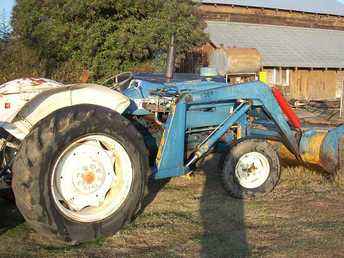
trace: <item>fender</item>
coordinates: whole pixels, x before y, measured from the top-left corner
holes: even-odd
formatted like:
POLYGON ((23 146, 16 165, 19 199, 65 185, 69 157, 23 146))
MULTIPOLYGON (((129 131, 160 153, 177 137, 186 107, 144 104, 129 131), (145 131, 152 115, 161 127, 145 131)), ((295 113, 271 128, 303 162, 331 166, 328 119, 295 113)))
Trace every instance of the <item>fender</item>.
POLYGON ((10 123, 3 125, 4 129, 20 140, 24 139, 26 135, 30 132, 33 126, 42 119, 55 111, 65 107, 83 104, 91 104, 106 107, 121 114, 128 108, 131 100, 119 92, 110 89, 104 86, 93 84, 75 84, 52 89, 43 92, 34 97, 32 100, 25 104, 10 123))

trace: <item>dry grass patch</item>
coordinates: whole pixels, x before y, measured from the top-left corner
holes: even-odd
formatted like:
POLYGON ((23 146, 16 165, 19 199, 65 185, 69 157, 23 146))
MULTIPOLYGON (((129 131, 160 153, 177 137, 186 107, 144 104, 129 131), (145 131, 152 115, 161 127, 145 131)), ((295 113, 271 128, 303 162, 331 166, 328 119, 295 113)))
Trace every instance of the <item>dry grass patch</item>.
POLYGON ((131 224, 114 236, 73 247, 53 246, 26 226, 15 207, 4 202, 0 203, 2 208, 0 215, 2 223, 0 234, 0 256, 35 257, 242 257, 247 256, 256 257, 293 257, 306 256, 329 257, 344 255, 344 198, 343 189, 334 181, 317 171, 300 167, 283 167, 281 182, 273 193, 259 199, 247 201, 237 200, 229 197, 222 187, 216 163, 212 165, 206 164, 203 171, 198 172, 190 179, 182 177, 166 181, 155 182, 150 188, 152 193, 146 201, 146 207, 141 215, 131 224))

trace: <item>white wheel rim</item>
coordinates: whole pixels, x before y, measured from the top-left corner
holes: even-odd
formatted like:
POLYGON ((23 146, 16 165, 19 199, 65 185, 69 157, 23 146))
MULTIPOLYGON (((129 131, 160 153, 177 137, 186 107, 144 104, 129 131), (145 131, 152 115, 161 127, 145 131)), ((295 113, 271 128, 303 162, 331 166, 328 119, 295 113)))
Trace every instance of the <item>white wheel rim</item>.
POLYGON ((254 189, 259 187, 265 183, 269 176, 270 172, 270 165, 268 159, 262 154, 258 152, 251 152, 247 153, 240 157, 239 161, 237 163, 235 170, 236 176, 238 180, 240 185, 248 189, 254 189))
POLYGON ((76 221, 83 222, 91 222, 100 221, 108 217, 117 211, 121 206, 127 197, 130 191, 133 178, 133 171, 131 161, 128 154, 122 145, 112 138, 102 135, 93 135, 79 139, 68 146, 58 158, 53 168, 51 180, 51 186, 53 198, 56 205, 60 212, 67 217, 76 221))

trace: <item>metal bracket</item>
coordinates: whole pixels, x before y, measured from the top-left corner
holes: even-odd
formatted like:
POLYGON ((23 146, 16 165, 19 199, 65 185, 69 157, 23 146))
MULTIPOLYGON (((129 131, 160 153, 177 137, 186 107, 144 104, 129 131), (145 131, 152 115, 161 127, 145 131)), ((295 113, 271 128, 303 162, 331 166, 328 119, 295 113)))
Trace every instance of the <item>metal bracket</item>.
POLYGON ((249 110, 250 106, 247 102, 243 102, 236 108, 234 112, 230 115, 211 133, 197 148, 192 159, 187 162, 186 167, 188 168, 195 162, 200 158, 206 154, 215 144, 228 130, 233 125, 249 110))

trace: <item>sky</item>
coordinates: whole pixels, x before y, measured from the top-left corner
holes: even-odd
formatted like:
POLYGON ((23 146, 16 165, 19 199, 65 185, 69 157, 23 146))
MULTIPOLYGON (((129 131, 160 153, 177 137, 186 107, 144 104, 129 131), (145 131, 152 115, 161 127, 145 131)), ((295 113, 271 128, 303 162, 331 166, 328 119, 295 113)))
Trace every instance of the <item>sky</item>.
POLYGON ((0 0, 0 12, 3 16, 3 12, 7 18, 9 18, 13 7, 15 4, 15 0, 0 0))

